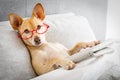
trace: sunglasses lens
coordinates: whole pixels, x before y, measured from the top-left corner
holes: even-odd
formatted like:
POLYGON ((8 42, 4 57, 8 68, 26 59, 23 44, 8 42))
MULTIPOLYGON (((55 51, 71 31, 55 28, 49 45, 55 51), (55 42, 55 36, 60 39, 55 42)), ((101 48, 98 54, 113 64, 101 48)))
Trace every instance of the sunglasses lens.
POLYGON ((28 32, 30 33, 23 33, 22 36, 23 39, 27 39, 31 37, 32 36, 32 32, 28 32))
POLYGON ((47 31, 47 27, 45 26, 43 26, 39 29, 37 29, 37 33, 41 34, 47 31))

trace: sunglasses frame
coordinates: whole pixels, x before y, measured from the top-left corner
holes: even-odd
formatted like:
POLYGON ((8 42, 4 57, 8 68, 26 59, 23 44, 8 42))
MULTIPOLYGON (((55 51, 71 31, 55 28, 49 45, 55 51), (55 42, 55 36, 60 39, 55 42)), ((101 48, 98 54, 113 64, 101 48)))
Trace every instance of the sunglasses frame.
POLYGON ((25 33, 23 32, 22 34, 18 33, 18 37, 23 39, 26 40, 32 38, 32 37, 34 33, 34 32, 39 34, 43 34, 47 32, 50 27, 50 26, 44 23, 43 24, 41 27, 47 27, 45 31, 41 33, 38 33, 36 28, 36 30, 29 31, 32 33, 30 37, 24 38, 21 36, 25 33))

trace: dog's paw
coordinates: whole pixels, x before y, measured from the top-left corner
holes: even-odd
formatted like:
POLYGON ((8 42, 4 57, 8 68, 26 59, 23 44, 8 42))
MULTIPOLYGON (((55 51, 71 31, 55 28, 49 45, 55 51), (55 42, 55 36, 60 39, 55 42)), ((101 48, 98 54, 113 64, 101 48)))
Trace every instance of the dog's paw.
POLYGON ((74 62, 70 61, 69 62, 65 64, 64 68, 68 70, 69 70, 73 69, 76 65, 74 62))
POLYGON ((101 41, 97 40, 95 41, 94 41, 87 43, 87 47, 92 47, 101 43, 99 42, 101 41))
POLYGON ((100 44, 100 40, 96 40, 95 42, 94 40, 95 45, 96 45, 100 44))

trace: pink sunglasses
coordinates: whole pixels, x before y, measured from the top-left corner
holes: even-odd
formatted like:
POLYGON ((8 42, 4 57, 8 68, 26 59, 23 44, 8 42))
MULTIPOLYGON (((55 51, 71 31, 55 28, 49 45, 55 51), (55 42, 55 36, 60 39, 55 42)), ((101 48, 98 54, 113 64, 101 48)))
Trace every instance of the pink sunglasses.
POLYGON ((43 34, 46 33, 49 27, 50 26, 44 23, 42 24, 44 25, 39 25, 38 24, 37 29, 31 31, 26 29, 22 34, 18 34, 18 37, 23 39, 26 40, 32 38, 33 34, 35 33, 39 34, 43 34))

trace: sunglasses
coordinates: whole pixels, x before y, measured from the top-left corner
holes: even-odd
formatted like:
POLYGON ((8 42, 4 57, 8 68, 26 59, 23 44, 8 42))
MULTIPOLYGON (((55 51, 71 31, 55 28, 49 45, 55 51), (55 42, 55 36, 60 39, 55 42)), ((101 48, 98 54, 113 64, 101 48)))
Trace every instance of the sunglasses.
POLYGON ((18 37, 23 39, 26 40, 32 38, 33 34, 35 33, 39 34, 43 34, 46 33, 49 27, 50 26, 44 23, 42 24, 44 25, 38 25, 36 29, 31 31, 27 29, 21 34, 18 34, 18 37))

